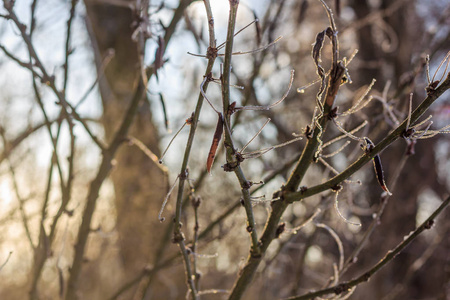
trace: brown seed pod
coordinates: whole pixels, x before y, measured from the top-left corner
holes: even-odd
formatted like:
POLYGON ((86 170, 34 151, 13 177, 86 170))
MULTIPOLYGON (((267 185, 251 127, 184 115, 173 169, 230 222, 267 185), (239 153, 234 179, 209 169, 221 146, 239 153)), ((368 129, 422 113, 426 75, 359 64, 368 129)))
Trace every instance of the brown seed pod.
MULTIPOLYGON (((374 168, 378 183, 379 183, 382 189, 390 195, 392 195, 393 194, 389 191, 385 182, 384 176, 384 172, 382 167, 381 160, 380 156, 378 154, 373 157, 373 160, 374 168)), ((363 147, 365 152, 368 153, 375 147, 374 143, 368 138, 364 137, 365 144, 363 147)))
POLYGON ((384 176, 384 172, 382 168, 381 160, 379 155, 377 155, 373 158, 373 162, 376 175, 378 183, 379 183, 382 189, 390 195, 391 195, 391 192, 389 191, 385 182, 384 176))
POLYGON ((223 128, 224 124, 223 117, 221 113, 219 113, 218 116, 218 120, 217 124, 212 143, 208 156, 207 161, 207 170, 210 174, 211 173, 211 169, 215 158, 217 149, 223 133, 223 128))

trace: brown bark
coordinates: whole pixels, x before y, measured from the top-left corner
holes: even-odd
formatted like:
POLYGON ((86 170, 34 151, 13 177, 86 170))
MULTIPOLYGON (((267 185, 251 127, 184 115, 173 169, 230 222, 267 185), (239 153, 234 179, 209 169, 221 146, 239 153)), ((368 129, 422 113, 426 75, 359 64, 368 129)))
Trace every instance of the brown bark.
MULTIPOLYGON (((155 225, 158 221, 157 215, 160 204, 165 194, 165 181, 164 176, 154 163, 135 147, 124 146, 120 149, 116 158, 116 165, 111 175, 114 186, 117 217, 117 229, 119 236, 120 255, 125 277, 140 272, 149 261, 155 242, 152 243, 158 235, 155 225)), ((86 0, 87 24, 90 30, 90 36, 95 52, 96 65, 99 71, 101 61, 114 49, 114 57, 106 68, 104 77, 100 82, 100 90, 103 107, 102 123, 104 127, 106 139, 109 141, 118 126, 118 122, 121 118, 131 98, 139 77, 140 68, 139 57, 139 46, 131 37, 136 25, 134 12, 130 8, 115 6, 99 2, 86 0)), ((152 122, 152 117, 148 101, 142 101, 135 121, 131 129, 130 134, 140 140, 155 154, 159 155, 157 130, 152 122)))
MULTIPOLYGON (((381 66, 379 46, 375 43, 372 31, 372 24, 369 24, 357 30, 358 46, 359 50, 358 55, 361 62, 359 66, 359 76, 354 77, 355 86, 359 86, 363 84, 367 84, 367 81, 373 78, 379 79, 381 66)), ((354 10, 358 20, 362 19, 371 13, 371 8, 369 2, 366 0, 354 0, 351 4, 354 10)))

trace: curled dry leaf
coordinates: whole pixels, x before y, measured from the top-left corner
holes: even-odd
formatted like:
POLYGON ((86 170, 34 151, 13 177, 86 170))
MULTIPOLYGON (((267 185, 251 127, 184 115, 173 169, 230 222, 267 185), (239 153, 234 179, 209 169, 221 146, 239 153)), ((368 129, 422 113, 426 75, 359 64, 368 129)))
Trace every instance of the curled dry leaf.
POLYGON ((315 43, 312 50, 312 56, 317 69, 317 73, 322 79, 324 76, 324 70, 321 66, 320 64, 321 60, 321 51, 323 46, 326 30, 323 31, 317 34, 315 43))

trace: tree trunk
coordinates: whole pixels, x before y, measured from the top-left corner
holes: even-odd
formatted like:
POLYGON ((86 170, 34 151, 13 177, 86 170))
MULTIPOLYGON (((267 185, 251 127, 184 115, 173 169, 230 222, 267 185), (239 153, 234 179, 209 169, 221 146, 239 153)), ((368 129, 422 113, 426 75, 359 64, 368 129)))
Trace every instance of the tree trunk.
MULTIPOLYGON (((119 237, 120 256, 125 278, 136 274, 143 269, 150 260, 150 254, 154 252, 155 239, 158 235, 154 225, 158 222, 157 214, 166 191, 164 175, 157 166, 136 147, 122 146, 116 157, 116 165, 111 175, 114 186, 117 217, 117 229, 119 237)), ((95 51, 96 70, 100 70, 101 62, 114 49, 114 56, 106 68, 105 75, 99 83, 103 107, 102 123, 104 127, 105 137, 109 141, 118 127, 121 119, 135 89, 140 72, 139 51, 140 44, 132 40, 132 34, 136 25, 134 22, 137 18, 129 7, 122 7, 91 0, 86 0, 87 22, 93 47, 95 51)), ((159 155, 157 130, 152 122, 152 117, 148 101, 142 101, 138 114, 129 134, 143 142, 154 154, 159 155)))

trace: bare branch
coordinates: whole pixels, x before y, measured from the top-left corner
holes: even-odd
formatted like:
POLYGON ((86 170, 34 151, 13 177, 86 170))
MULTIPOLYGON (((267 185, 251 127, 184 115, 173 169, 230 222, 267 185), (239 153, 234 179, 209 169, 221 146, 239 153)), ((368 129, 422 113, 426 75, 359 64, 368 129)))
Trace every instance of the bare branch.
POLYGON ((364 282, 366 282, 383 267, 392 260, 407 246, 424 231, 431 228, 434 223, 435 218, 443 211, 450 202, 450 196, 441 205, 415 230, 412 233, 393 249, 387 252, 385 256, 375 265, 371 269, 354 279, 337 285, 332 287, 313 292, 308 293, 304 295, 287 298, 287 300, 300 300, 313 299, 321 296, 333 294, 338 295, 364 282))

